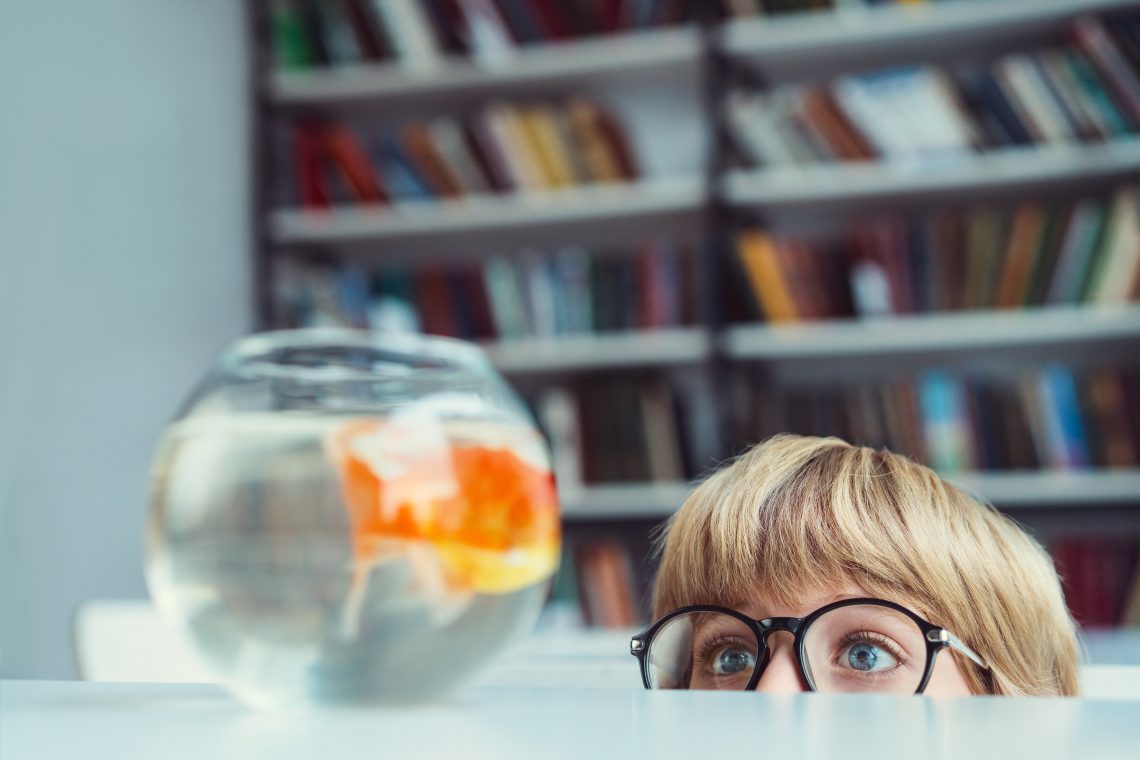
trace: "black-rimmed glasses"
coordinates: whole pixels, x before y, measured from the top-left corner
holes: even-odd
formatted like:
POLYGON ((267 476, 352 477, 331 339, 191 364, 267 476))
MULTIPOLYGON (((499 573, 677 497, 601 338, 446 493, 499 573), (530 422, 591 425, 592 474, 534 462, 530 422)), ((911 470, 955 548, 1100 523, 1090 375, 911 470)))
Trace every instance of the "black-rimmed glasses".
POLYGON ((631 641, 631 653, 637 657, 646 689, 750 690, 756 687, 769 658, 768 636, 784 630, 794 637, 793 648, 801 677, 813 692, 843 692, 922 693, 931 677, 937 653, 944 648, 956 649, 982 668, 988 668, 977 654, 948 631, 925 620, 899 604, 879 599, 859 598, 833 602, 802 618, 780 617, 754 620, 730 608, 708 605, 687 606, 668 613, 631 641))

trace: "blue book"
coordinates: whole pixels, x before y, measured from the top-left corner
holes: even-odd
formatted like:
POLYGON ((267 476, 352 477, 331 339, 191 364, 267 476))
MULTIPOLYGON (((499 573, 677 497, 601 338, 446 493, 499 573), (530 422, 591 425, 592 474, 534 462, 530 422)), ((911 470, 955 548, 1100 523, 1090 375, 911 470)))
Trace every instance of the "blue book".
POLYGON ((384 183, 394 199, 407 200, 433 200, 435 196, 428 184, 418 172, 397 138, 391 134, 382 138, 376 151, 376 160, 384 183))
POLYGON ((1081 412, 1077 387, 1072 372, 1065 366, 1051 365, 1042 370, 1039 380, 1041 407, 1052 466, 1068 469, 1088 468, 1090 460, 1088 440, 1081 412))
POLYGON ((953 472, 963 470, 973 464, 967 409, 962 381, 938 370, 923 374, 919 382, 919 399, 930 466, 940 472, 953 472))
POLYGON ((966 77, 961 80, 962 91, 968 105, 982 116, 982 120, 998 125, 1003 135, 1016 145, 1030 145, 1034 143, 1033 137, 1012 106, 991 72, 978 72, 972 76, 966 77))

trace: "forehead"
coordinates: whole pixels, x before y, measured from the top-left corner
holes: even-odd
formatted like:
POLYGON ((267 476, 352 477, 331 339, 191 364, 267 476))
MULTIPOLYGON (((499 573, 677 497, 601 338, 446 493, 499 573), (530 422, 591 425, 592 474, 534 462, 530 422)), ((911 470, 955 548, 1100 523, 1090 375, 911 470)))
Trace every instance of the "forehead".
POLYGON ((874 596, 858 585, 851 583, 844 583, 825 588, 806 590, 800 593, 791 595, 791 599, 781 599, 761 588, 756 589, 746 597, 729 601, 725 606, 735 609, 754 619, 762 619, 772 617, 805 617, 814 611, 828 604, 843 599, 874 596))

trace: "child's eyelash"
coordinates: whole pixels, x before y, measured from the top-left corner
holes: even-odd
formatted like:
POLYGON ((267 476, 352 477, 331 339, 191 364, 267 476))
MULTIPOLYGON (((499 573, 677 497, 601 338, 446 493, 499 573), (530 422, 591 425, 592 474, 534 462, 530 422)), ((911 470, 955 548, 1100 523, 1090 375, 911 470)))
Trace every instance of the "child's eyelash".
POLYGON ((846 634, 837 644, 837 654, 849 645, 862 642, 872 643, 881 646, 901 664, 908 661, 909 657, 895 641, 881 634, 869 631, 857 631, 846 634))
POLYGON ((755 645, 738 636, 728 635, 719 635, 699 644, 696 650, 696 660, 701 663, 706 663, 709 655, 719 648, 727 644, 734 644, 745 649, 753 650, 755 645))

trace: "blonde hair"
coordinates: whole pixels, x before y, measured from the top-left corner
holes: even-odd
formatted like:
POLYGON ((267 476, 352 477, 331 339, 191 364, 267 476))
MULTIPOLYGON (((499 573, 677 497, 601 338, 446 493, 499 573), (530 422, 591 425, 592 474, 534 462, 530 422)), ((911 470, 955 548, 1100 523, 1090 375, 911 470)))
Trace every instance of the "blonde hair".
POLYGON ((945 626, 982 656, 992 669, 988 674, 963 657, 957 661, 973 693, 1020 695, 1075 695, 1078 691, 1079 646, 1051 558, 1014 521, 941 479, 935 472, 900 455, 851 445, 839 439, 780 435, 758 445, 704 481, 666 525, 654 596, 655 616, 690 603, 734 604, 745 600, 753 583, 762 583, 765 594, 780 604, 795 606, 807 593, 830 590, 836 583, 853 582, 869 594, 905 604, 935 624, 945 626))

